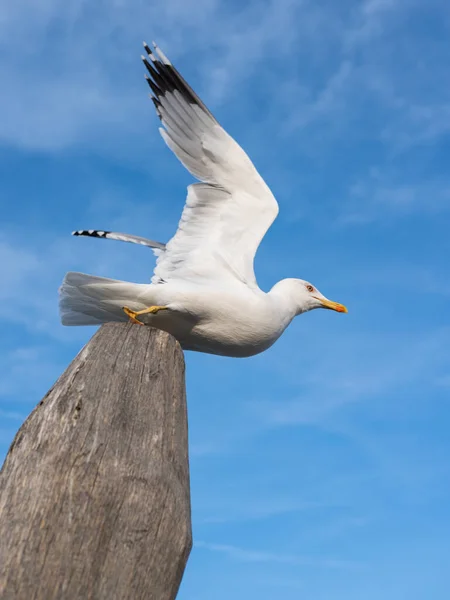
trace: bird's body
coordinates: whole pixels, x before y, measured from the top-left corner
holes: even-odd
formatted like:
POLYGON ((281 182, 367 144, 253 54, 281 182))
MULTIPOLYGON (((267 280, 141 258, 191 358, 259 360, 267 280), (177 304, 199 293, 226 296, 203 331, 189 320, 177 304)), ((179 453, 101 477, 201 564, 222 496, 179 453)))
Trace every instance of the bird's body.
POLYGON ((73 312, 66 319, 66 324, 77 325, 80 318, 83 324, 100 324, 106 321, 128 321, 122 307, 124 303, 137 312, 149 306, 165 306, 167 310, 142 316, 141 321, 145 324, 164 330, 176 337, 184 349, 228 356, 247 357, 260 353, 270 347, 280 336, 300 309, 277 291, 282 282, 276 285, 268 294, 257 288, 251 288, 239 283, 232 289, 203 286, 187 282, 183 285, 161 284, 135 284, 69 272, 65 279, 63 287, 74 305, 76 301, 75 290, 81 292, 80 300, 86 310, 90 302, 105 314, 98 312, 96 316, 89 317, 73 312), (96 300, 102 297, 101 304, 96 300))
POLYGON ((126 321, 129 316, 137 323, 149 325, 168 331, 178 339, 184 349, 237 357, 251 356, 267 349, 276 341, 296 315, 321 306, 345 313, 343 305, 327 300, 314 286, 300 279, 287 279, 278 283, 267 294, 258 287, 253 269, 254 256, 261 240, 278 213, 278 205, 273 195, 242 148, 227 134, 157 46, 153 52, 144 44, 149 60, 143 60, 150 75, 147 79, 154 95, 152 99, 164 127, 160 129, 163 139, 189 171, 201 181, 188 187, 186 203, 176 234, 166 245, 136 236, 96 230, 78 231, 73 234, 133 242, 151 247, 158 258, 151 283, 139 284, 124 282, 78 273, 67 273, 61 288, 60 306, 63 325, 93 325, 111 321, 126 321))
POLYGON ((166 306, 170 311, 161 311, 154 315, 148 315, 148 324, 156 326, 167 331, 176 337, 184 349, 238 357, 246 357, 264 351, 276 341, 292 318, 278 312, 271 296, 258 290, 253 290, 242 285, 240 289, 219 289, 193 285, 174 289, 170 284, 160 285, 155 284, 143 291, 142 302, 148 306, 153 304, 166 306))

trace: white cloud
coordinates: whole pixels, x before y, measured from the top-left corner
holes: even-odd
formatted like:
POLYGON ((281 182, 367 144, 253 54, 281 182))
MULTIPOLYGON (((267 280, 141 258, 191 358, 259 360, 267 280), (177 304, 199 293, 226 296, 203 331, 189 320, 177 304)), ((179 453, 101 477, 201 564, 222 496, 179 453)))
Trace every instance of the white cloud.
MULTIPOLYGON (((79 0, 70 3, 48 0, 36 4, 30 0, 23 0, 4 5, 0 17, 4 54, 0 66, 0 76, 5 83, 0 105, 3 114, 9 114, 0 125, 0 140, 23 148, 50 151, 95 141, 108 147, 108 139, 129 136, 137 138, 142 134, 142 120, 138 114, 144 110, 146 99, 143 71, 139 59, 143 35, 151 33, 144 24, 169 21, 176 28, 175 20, 180 19, 184 22, 183 36, 192 27, 201 28, 204 23, 200 16, 207 18, 216 5, 215 1, 205 0, 196 4, 198 11, 183 10, 184 4, 176 0, 148 4, 138 0, 127 2, 108 2, 101 0, 91 3, 79 0)), ((159 26, 160 36, 165 38, 165 29, 159 26)), ((179 33, 170 37, 181 42, 179 33)))
POLYGON ((341 213, 337 219, 337 225, 349 225, 369 223, 380 219, 385 220, 395 217, 402 217, 416 213, 431 214, 437 214, 450 211, 450 182, 443 176, 439 178, 425 178, 422 173, 402 177, 397 171, 391 167, 382 172, 379 168, 372 168, 366 176, 359 179, 351 185, 347 199, 341 205, 341 213))
POLYGON ((4 304, 9 303, 12 299, 11 295, 16 287, 21 285, 22 281, 31 276, 40 266, 39 260, 35 255, 20 247, 15 248, 4 238, 0 237, 0 280, 2 284, 0 287, 0 298, 4 304))
POLYGON ((2 411, 5 418, 26 418, 26 413, 22 412, 35 404, 39 394, 45 393, 44 385, 50 386, 63 371, 65 366, 51 346, 45 345, 32 345, 25 347, 19 347, 2 352, 2 363, 0 369, 0 398, 7 400, 8 410, 2 411), (16 406, 21 408, 10 411, 12 398, 16 406))
MULTIPOLYGON (((325 152, 336 153, 344 145, 370 139, 384 144, 391 154, 405 153, 413 148, 438 141, 450 131, 450 95, 448 87, 442 85, 450 65, 449 57, 441 38, 434 39, 426 27, 411 30, 409 24, 423 21, 423 5, 415 0, 369 0, 358 3, 344 18, 336 19, 340 27, 331 38, 322 40, 324 45, 334 49, 334 53, 320 64, 315 76, 282 83, 288 92, 296 89, 301 93, 291 93, 284 112, 283 133, 295 136, 296 144, 301 144, 303 152, 316 156, 325 152)), ((445 5, 438 1, 429 7, 428 13, 445 23, 445 5)), ((314 55, 306 59, 313 61, 314 55)))
POLYGON ((20 423, 24 421, 27 415, 25 412, 21 412, 8 410, 4 410, 0 408, 0 419, 5 420, 3 419, 15 421, 21 422, 20 423))
POLYGON ((441 101, 438 99, 429 103, 415 104, 410 104, 407 99, 399 98, 393 98, 392 102, 397 104, 402 112, 398 116, 396 122, 387 124, 381 133, 381 138, 385 141, 393 146, 393 150, 396 154, 406 150, 416 145, 421 145, 429 143, 439 139, 447 135, 450 131, 450 98, 446 98, 441 101))
POLYGON ((256 550, 250 550, 231 545, 223 544, 211 543, 200 540, 194 543, 194 547, 204 549, 209 551, 223 554, 234 560, 250 563, 254 562, 261 563, 277 563, 299 567, 314 567, 344 569, 353 569, 363 567, 362 563, 331 558, 315 558, 291 554, 280 554, 256 550))
POLYGON ((3 142, 30 149, 52 151, 88 143, 100 144, 106 153, 110 139, 131 139, 142 148, 142 116, 146 102, 145 86, 139 57, 141 40, 150 36, 155 37, 175 61, 182 53, 191 69, 198 69, 199 85, 212 103, 218 103, 230 90, 230 81, 239 85, 240 78, 248 78, 257 63, 266 58, 269 44, 276 44, 277 53, 288 52, 307 24, 300 26, 297 15, 302 5, 292 0, 283 0, 282 7, 274 0, 268 1, 262 11, 259 4, 229 10, 227 5, 219 0, 203 0, 193 3, 176 0, 148 3, 139 0, 107 2, 100 0, 90 3, 80 0, 67 4, 53 0, 37 4, 29 0, 22 0, 4 7, 0 19, 5 54, 0 64, 0 77, 6 82, 0 103, 0 109, 10 117, 0 123, 0 138, 3 142))
MULTIPOLYGON (((138 137, 145 99, 138 55, 141 38, 151 34, 158 38, 176 60, 181 55, 191 70, 195 68, 205 95, 213 105, 236 93, 243 79, 247 80, 258 70, 262 76, 267 69, 263 62, 276 67, 285 56, 293 67, 298 60, 311 64, 318 62, 319 75, 335 46, 340 62, 316 93, 310 88, 310 102, 299 106, 296 96, 290 100, 291 115, 284 115, 291 128, 335 115, 338 108, 345 109, 347 100, 357 101, 358 89, 366 80, 372 80, 374 63, 365 56, 366 64, 357 64, 356 53, 371 44, 386 43, 386 22, 396 13, 398 23, 411 6, 390 0, 361 2, 351 13, 342 12, 329 2, 320 7, 310 1, 269 0, 263 5, 251 3, 229 10, 227 4, 218 0, 202 0, 201 4, 171 0, 148 4, 139 0, 89 3, 79 0, 66 4, 53 0, 37 4, 27 0, 15 3, 9 2, 3 10, 0 22, 6 54, 0 66, 1 79, 8 82, 1 100, 3 111, 11 116, 1 124, 0 135, 4 141, 29 148, 55 150, 92 140, 92 136, 138 137), (148 23, 152 24, 153 31, 148 31, 148 23)), ((308 84, 293 71, 273 82, 275 87, 265 90, 276 106, 284 102, 278 90, 293 88, 294 82, 304 87, 308 84)))
MULTIPOLYGON (((421 4, 412 0, 367 0, 349 5, 326 2, 319 5, 309 0, 268 0, 262 5, 253 1, 232 9, 224 0, 203 0, 195 3, 171 0, 148 3, 138 0, 112 2, 76 0, 68 4, 53 0, 36 3, 26 0, 2 4, 0 15, 0 38, 4 51, 0 66, 0 79, 6 83, 0 102, 0 110, 9 116, 0 123, 0 142, 31 150, 52 152, 81 147, 132 160, 162 145, 157 135, 149 135, 154 130, 139 58, 141 38, 156 38, 222 120, 218 105, 229 99, 227 114, 248 120, 240 141, 245 142, 265 130, 268 134, 295 141, 296 148, 314 155, 339 150, 341 137, 351 142, 363 135, 382 142, 393 151, 406 151, 413 146, 438 140, 449 131, 450 98, 447 87, 439 85, 448 70, 448 54, 422 31, 417 47, 411 45, 408 21, 420 18, 421 4), (262 99, 268 106, 254 125, 254 105, 262 99)), ((438 17, 444 6, 436 0, 429 9, 438 17)))
POLYGON ((297 398, 269 400, 263 398, 247 403, 248 415, 246 419, 260 426, 258 434, 264 434, 274 428, 299 425, 326 428, 341 420, 343 416, 370 399, 373 406, 383 404, 387 416, 391 407, 384 404, 384 396, 390 398, 393 393, 398 393, 414 384, 424 383, 428 387, 442 370, 449 366, 445 351, 449 341, 450 332, 447 327, 426 333, 422 331, 405 335, 394 331, 379 333, 373 331, 355 334, 347 333, 345 340, 328 335, 326 347, 310 345, 311 365, 300 371, 302 395, 297 398))
POLYGON ((264 486, 257 475, 253 474, 254 479, 250 476, 245 478, 245 483, 230 492, 227 486, 220 486, 215 492, 208 486, 204 493, 198 489, 196 494, 197 498, 194 508, 194 517, 199 524, 215 524, 267 520, 291 514, 314 514, 315 511, 327 508, 331 505, 326 501, 308 500, 284 493, 269 484, 268 476, 264 476, 264 486))

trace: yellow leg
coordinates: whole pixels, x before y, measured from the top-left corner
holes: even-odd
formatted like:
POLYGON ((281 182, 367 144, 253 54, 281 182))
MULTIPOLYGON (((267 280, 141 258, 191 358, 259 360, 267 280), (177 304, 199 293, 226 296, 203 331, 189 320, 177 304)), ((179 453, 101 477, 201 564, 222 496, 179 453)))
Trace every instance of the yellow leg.
POLYGON ((160 311, 168 308, 164 306, 152 306, 140 311, 133 311, 127 307, 123 307, 124 312, 125 312, 132 322, 142 325, 145 325, 137 317, 144 314, 155 314, 160 311))
POLYGON ((126 307, 122 307, 122 308, 125 313, 129 317, 131 322, 134 323, 141 325, 144 325, 144 323, 143 323, 137 319, 134 315, 136 314, 135 312, 126 307))

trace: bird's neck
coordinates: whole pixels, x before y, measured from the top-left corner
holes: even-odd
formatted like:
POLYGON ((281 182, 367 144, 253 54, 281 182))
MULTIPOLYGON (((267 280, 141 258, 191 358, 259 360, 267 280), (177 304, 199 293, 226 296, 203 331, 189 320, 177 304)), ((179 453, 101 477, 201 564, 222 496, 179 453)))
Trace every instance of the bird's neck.
POLYGON ((277 310, 283 317, 287 324, 296 316, 304 311, 299 306, 292 285, 291 280, 286 279, 280 281, 272 287, 272 289, 268 292, 268 296, 277 308, 277 310))

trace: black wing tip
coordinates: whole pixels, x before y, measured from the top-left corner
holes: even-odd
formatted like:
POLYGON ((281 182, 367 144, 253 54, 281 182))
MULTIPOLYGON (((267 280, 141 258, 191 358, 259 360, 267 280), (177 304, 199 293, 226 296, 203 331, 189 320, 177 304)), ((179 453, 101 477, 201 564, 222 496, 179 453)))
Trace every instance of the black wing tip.
POLYGON ((153 51, 146 42, 142 42, 148 57, 140 56, 150 76, 146 76, 147 82, 158 100, 167 94, 176 91, 182 95, 187 103, 191 105, 196 105, 215 122, 215 118, 206 106, 172 64, 155 42, 152 42, 154 49, 153 51))
POLYGON ((154 82, 148 75, 145 75, 146 81, 153 93, 157 99, 162 95, 164 94, 163 90, 157 85, 154 82))
POLYGON ((197 101, 178 77, 172 66, 163 62, 160 57, 150 53, 151 62, 144 56, 140 56, 148 73, 145 77, 148 84, 157 98, 163 96, 167 93, 171 93, 175 90, 179 91, 189 103, 197 103, 197 101))
MULTIPOLYGON (((144 40, 143 45, 144 49, 146 53, 152 62, 155 62, 156 60, 154 53, 147 43, 144 40)), ((143 58, 142 55, 141 58, 143 58)))
POLYGON ((101 230, 77 230, 72 232, 73 237, 74 236, 84 236, 88 237, 105 238, 110 233, 109 231, 101 230))
POLYGON ((149 71, 152 68, 148 60, 148 59, 150 56, 150 55, 147 57, 143 55, 141 55, 141 59, 146 66, 149 71))

